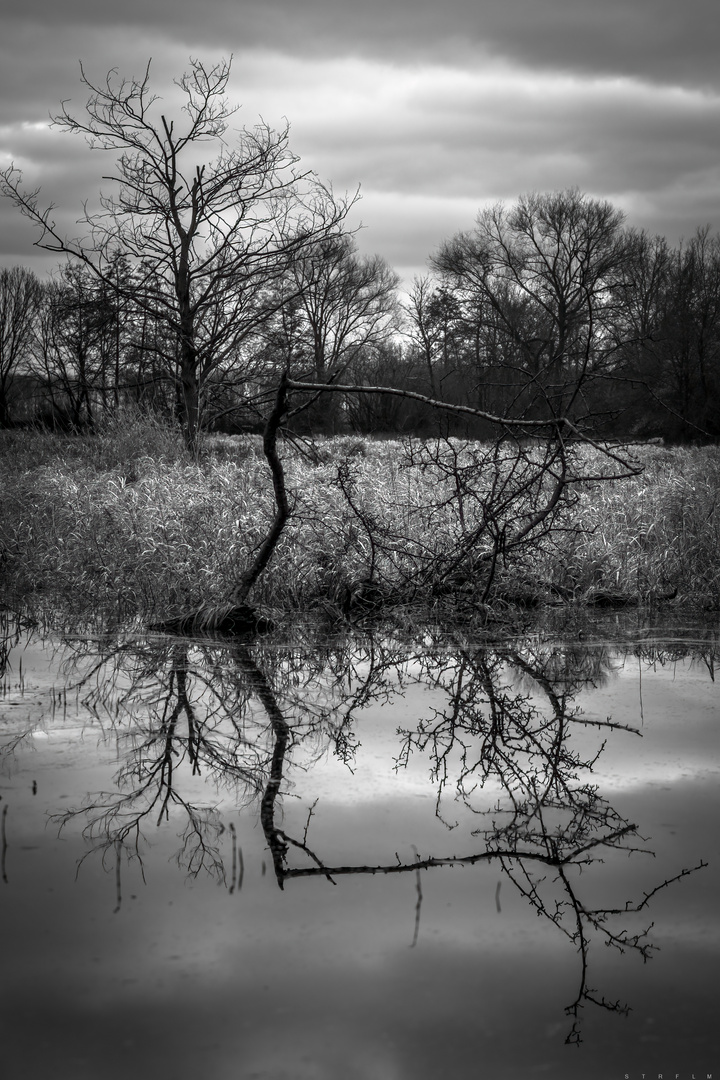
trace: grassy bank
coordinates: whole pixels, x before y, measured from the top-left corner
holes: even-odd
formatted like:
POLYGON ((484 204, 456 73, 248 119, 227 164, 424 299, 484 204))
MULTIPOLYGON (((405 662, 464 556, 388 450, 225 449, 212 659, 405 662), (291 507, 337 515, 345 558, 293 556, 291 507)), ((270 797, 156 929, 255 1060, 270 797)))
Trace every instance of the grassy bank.
MULTIPOLYGON (((231 584, 250 561, 271 520, 274 510, 269 473, 258 438, 209 437, 197 462, 186 455, 174 434, 153 422, 129 414, 90 439, 19 431, 1 433, 0 557, 6 594, 56 600, 65 607, 109 606, 148 618, 165 617, 207 603, 224 603, 231 584)), ((285 445, 283 455, 294 511, 271 566, 254 593, 254 603, 273 612, 323 608, 327 613, 347 611, 356 600, 389 599, 426 606, 478 603, 488 568, 466 561, 462 573, 447 577, 450 554, 477 523, 478 503, 458 495, 458 484, 433 467, 408 467, 407 448, 399 441, 376 442, 345 437, 317 443, 311 450, 285 445), (433 578, 433 566, 443 567, 444 581, 433 578)), ((641 602, 677 590, 677 600, 706 608, 720 605, 720 451, 716 448, 667 448, 651 446, 632 448, 645 470, 638 478, 578 484, 549 535, 499 561, 494 586, 485 600, 497 610, 512 600, 588 600, 604 590, 641 602)), ((481 464, 488 450, 457 447, 461 455, 474 453, 481 464)), ((490 485, 492 459, 479 472, 490 485)), ((595 450, 582 448, 590 473, 595 450)), ((525 512, 519 503, 508 514, 525 512)))

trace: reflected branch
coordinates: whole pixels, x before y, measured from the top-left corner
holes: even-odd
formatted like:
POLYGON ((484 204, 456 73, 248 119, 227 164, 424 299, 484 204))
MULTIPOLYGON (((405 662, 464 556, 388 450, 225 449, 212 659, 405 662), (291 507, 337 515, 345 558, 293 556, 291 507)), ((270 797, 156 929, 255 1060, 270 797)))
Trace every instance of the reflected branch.
MULTIPOLYGON (((686 869, 645 894, 643 902, 616 909, 594 907, 583 900, 569 871, 601 863, 604 852, 621 851, 627 854, 653 854, 638 842, 638 825, 624 819, 583 775, 590 775, 606 743, 590 754, 581 754, 571 741, 575 728, 587 725, 580 713, 573 712, 571 680, 514 649, 495 651, 460 646, 452 651, 411 657, 422 665, 424 682, 444 691, 446 707, 432 707, 430 718, 419 718, 414 729, 399 732, 403 740, 396 767, 405 768, 414 752, 428 755, 431 775, 437 787, 437 816, 444 822, 440 807, 443 793, 452 782, 457 798, 473 812, 489 819, 488 825, 472 833, 484 839, 483 849, 460 855, 416 854, 413 862, 329 864, 306 843, 312 808, 300 841, 275 824, 274 816, 287 749, 287 725, 273 724, 276 736, 273 777, 265 791, 263 827, 271 851, 278 885, 283 888, 287 880, 322 876, 333 882, 341 876, 415 873, 418 887, 413 947, 417 942, 422 895, 420 871, 496 862, 526 901, 577 947, 580 959, 578 991, 567 1011, 573 1022, 567 1042, 580 1042, 580 1011, 587 1002, 618 1013, 627 1013, 627 1005, 599 996, 587 981, 591 943, 596 934, 619 952, 636 951, 646 961, 656 947, 647 940, 650 927, 634 933, 607 925, 610 918, 641 911, 656 892, 695 871, 686 869), (545 705, 512 687, 512 671, 532 680, 545 705), (476 801, 488 785, 501 794, 492 808, 484 807, 476 801), (306 853, 313 865, 287 866, 290 848, 306 853)), ((639 732, 607 719, 601 727, 626 734, 639 732)), ((270 684, 264 681, 264 701, 272 720, 270 684)), ((370 683, 364 678, 364 695, 370 683)))
MULTIPOLYGON (((420 920, 423 899, 421 875, 420 866, 416 870, 416 888, 417 898, 415 912, 415 918, 413 940, 410 947, 412 948, 416 946, 419 934, 420 920)), ((415 847, 415 853, 416 863, 419 859, 419 853, 415 847)))
POLYGON ((0 820, 1 843, 0 862, 0 869, 3 883, 8 884, 8 880, 6 864, 7 853, 8 847, 6 831, 6 821, 8 810, 8 804, 6 803, 3 808, 0 820))
MULTIPOLYGON (((224 829, 218 807, 198 803, 199 777, 229 791, 234 807, 256 806, 279 889, 289 881, 322 876, 334 885, 341 876, 414 874, 416 900, 412 948, 419 944, 423 871, 495 863, 532 910, 550 922, 579 953, 578 980, 567 1012, 572 1024, 567 1042, 580 1042, 582 1009, 589 1004, 623 1014, 628 1006, 601 996, 589 983, 593 945, 599 941, 620 952, 636 952, 646 961, 656 947, 649 940, 650 927, 632 930, 622 921, 645 910, 657 893, 707 865, 682 870, 644 892, 641 901, 602 907, 592 905, 592 867, 600 869, 604 856, 653 854, 634 823, 624 818, 600 791, 592 776, 608 738, 641 734, 630 726, 585 717, 573 701, 581 689, 602 684, 618 658, 606 645, 546 645, 534 638, 487 647, 444 629, 415 636, 341 637, 320 646, 277 646, 267 641, 160 638, 130 646, 127 642, 92 658, 83 678, 106 679, 93 704, 107 703, 109 730, 123 755, 114 791, 90 794, 83 805, 53 818, 62 826, 82 817, 89 848, 115 869, 117 910, 121 902, 121 858, 143 860, 143 829, 176 820, 184 823, 178 862, 192 876, 203 870, 225 883, 225 870, 219 840, 224 829), (354 728, 364 709, 401 701, 412 683, 430 689, 429 705, 413 723, 397 731, 396 774, 418 759, 426 761, 439 821, 461 820, 470 838, 454 852, 413 848, 414 859, 325 857, 315 837, 322 814, 316 797, 297 822, 282 806, 295 768, 308 769, 330 750, 350 769, 360 744, 354 728)), ((245 866, 234 823, 229 824, 232 864, 229 892, 241 889, 245 866)), ((648 662, 659 663, 657 642, 647 646, 648 662)))

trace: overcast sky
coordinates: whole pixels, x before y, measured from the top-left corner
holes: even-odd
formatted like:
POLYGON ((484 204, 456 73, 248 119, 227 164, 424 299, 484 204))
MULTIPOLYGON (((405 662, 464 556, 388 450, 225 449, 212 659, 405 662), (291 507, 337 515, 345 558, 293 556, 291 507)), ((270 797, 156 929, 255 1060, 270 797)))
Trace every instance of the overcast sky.
MULTIPOLYGON (((79 80, 79 60, 96 80, 111 68, 137 76, 152 56, 153 88, 164 94, 194 55, 210 64, 233 53, 232 97, 243 106, 237 123, 251 127, 260 115, 274 126, 290 120, 292 150, 340 193, 361 186, 362 200, 352 221, 364 223, 360 248, 383 256, 407 281, 424 270, 427 256, 444 238, 472 225, 479 207, 528 192, 573 187, 609 199, 626 212, 628 223, 664 234, 674 243, 704 224, 720 229, 720 74, 717 0, 428 0, 177 0, 125 0, 111 5, 99 0, 4 0, 0 36, 0 165, 21 165, 29 186, 42 186, 41 201, 54 203, 69 229, 108 171, 106 155, 86 152, 81 139, 49 128, 49 116, 64 98, 80 113, 87 96, 79 80)), ((31 228, 5 200, 0 202, 0 262, 45 268, 55 262, 37 252, 31 228)))

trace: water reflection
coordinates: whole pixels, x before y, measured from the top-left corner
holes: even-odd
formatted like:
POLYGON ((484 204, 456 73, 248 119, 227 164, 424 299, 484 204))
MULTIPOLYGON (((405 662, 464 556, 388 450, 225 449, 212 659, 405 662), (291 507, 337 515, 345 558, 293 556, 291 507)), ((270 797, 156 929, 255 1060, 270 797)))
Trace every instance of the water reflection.
MULTIPOLYGON (((53 815, 60 829, 81 821, 89 855, 97 855, 115 876, 116 912, 122 907, 122 868, 146 860, 148 832, 170 821, 178 834, 177 864, 188 875, 210 874, 233 892, 243 888, 244 856, 233 822, 226 829, 223 807, 229 804, 258 817, 278 887, 302 888, 301 879, 321 878, 332 886, 341 876, 411 875, 415 886, 412 946, 422 939, 423 873, 493 862, 507 881, 577 957, 575 988, 567 1006, 566 1042, 580 1042, 582 1011, 587 1004, 623 1014, 628 1006, 613 990, 595 990, 594 949, 600 944, 647 959, 654 949, 649 910, 656 895, 707 865, 703 860, 649 874, 636 898, 606 898, 602 867, 651 851, 638 823, 616 808, 597 782, 596 772, 609 740, 642 738, 639 726, 587 715, 576 701, 581 694, 601 686, 631 654, 643 665, 665 665, 690 657, 713 677, 717 643, 711 634, 703 642, 636 642, 624 650, 603 642, 551 641, 532 636, 489 646, 445 629, 343 638, 301 646, 263 641, 104 637, 64 641, 55 659, 62 666, 65 694, 84 702, 119 755, 114 784, 53 815), (368 781, 355 771, 363 752, 363 714, 379 705, 403 719, 394 725, 393 766, 397 777, 422 775, 432 788, 435 817, 446 830, 446 839, 416 837, 406 856, 385 857, 393 836, 366 839, 364 859, 324 849, 321 801, 312 780, 329 756, 343 766, 348 786, 368 781)), ((6 614, 0 646, 0 672, 4 687, 23 673, 10 671, 9 657, 28 630, 6 614)), ((14 724, 2 733, 5 754, 17 754, 32 729, 14 724)), ((3 815, 3 876, 6 872, 5 804, 3 815)), ((498 883, 494 900, 500 913, 504 896, 498 883)))

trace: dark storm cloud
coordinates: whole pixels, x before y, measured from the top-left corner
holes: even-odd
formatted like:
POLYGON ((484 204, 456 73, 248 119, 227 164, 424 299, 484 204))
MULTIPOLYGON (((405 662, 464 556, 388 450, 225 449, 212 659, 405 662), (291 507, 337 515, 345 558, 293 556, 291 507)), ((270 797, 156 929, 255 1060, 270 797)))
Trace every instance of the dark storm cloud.
MULTIPOLYGON (((720 91, 710 84, 717 78, 714 9, 703 0, 673 6, 665 0, 610 0, 603 4, 562 0, 447 1, 442 3, 318 0, 175 2, 170 16, 166 2, 131 0, 114 6, 77 0, 44 8, 11 1, 0 37, 0 167, 16 160, 31 187, 42 185, 42 203, 54 202, 64 231, 76 235, 84 198, 93 199, 110 164, 106 154, 89 155, 81 140, 47 128, 48 117, 64 98, 80 114, 88 94, 80 82, 79 59, 97 82, 114 66, 122 75, 139 76, 152 56, 152 84, 174 111, 172 80, 187 68, 189 54, 211 63, 234 52, 231 98, 243 105, 236 126, 252 125, 260 114, 274 127, 291 120, 291 148, 339 193, 362 185, 363 197, 351 220, 366 223, 360 247, 384 255, 407 279, 423 269, 428 252, 455 230, 470 227, 478 208, 498 200, 513 201, 521 192, 574 186, 622 206, 630 223, 663 233, 673 242, 705 223, 720 227, 720 91)), ((40 261, 29 230, 6 200, 0 200, 0 262, 21 262, 24 243, 28 260, 40 261)))
MULTIPOLYGON (((480 60, 485 52, 535 67, 574 72, 627 74, 662 82, 713 84, 717 82, 716 0, 605 0, 491 0, 362 0, 211 0, 199 7, 195 0, 174 0, 170 10, 165 0, 126 0, 120 5, 99 4, 91 0, 67 0, 61 6, 47 2, 32 9, 38 30, 51 25, 109 28, 127 24, 201 47, 244 49, 262 45, 305 55, 364 55, 407 62, 411 57, 425 61, 434 57, 467 65, 480 60)), ((19 0, 11 0, 6 6, 6 18, 28 19, 28 6, 19 0)))
MULTIPOLYGON (((191 47, 146 33, 142 25, 116 27, 110 33, 108 27, 98 27, 91 19, 87 26, 79 27, 64 22, 57 27, 51 24, 33 25, 24 21, 3 20, 3 32, 0 36, 0 124, 19 118, 26 121, 44 121, 57 112, 61 101, 68 100, 81 107, 89 96, 80 81, 80 61, 92 78, 100 82, 111 67, 116 67, 123 75, 140 76, 144 70, 149 58, 154 56, 153 68, 156 76, 169 82, 186 67, 191 47)), ((218 47, 214 59, 218 58, 222 50, 218 47)))

